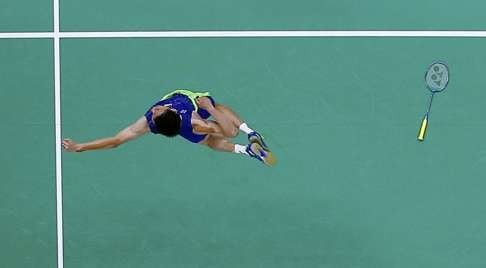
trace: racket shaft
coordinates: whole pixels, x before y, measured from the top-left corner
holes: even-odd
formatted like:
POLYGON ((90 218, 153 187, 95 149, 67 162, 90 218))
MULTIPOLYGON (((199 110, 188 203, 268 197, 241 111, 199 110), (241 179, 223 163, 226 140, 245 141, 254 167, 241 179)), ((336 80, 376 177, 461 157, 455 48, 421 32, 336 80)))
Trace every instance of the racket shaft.
POLYGON ((423 120, 422 121, 420 129, 418 135, 417 139, 420 141, 423 141, 425 137, 427 127, 428 123, 428 115, 425 115, 423 120))

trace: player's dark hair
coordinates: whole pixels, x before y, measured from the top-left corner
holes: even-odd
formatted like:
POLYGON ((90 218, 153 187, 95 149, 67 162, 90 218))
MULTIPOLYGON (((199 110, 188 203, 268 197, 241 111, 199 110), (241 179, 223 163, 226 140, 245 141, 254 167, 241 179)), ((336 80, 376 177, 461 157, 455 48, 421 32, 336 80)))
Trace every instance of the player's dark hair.
POLYGON ((181 119, 179 115, 175 112, 171 110, 167 110, 155 118, 154 117, 154 122, 158 131, 158 133, 162 134, 168 137, 173 137, 179 134, 180 129, 181 125, 181 119))

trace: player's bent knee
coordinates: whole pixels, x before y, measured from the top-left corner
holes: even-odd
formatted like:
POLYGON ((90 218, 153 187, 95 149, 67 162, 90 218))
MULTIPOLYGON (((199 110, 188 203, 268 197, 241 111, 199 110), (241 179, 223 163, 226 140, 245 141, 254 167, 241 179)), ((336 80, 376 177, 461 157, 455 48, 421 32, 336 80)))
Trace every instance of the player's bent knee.
POLYGON ((234 127, 231 127, 229 128, 224 131, 224 135, 227 137, 232 138, 236 137, 238 135, 239 131, 238 129, 234 127))
POLYGON ((219 110, 223 110, 226 109, 226 106, 223 105, 219 103, 216 103, 214 106, 215 108, 219 110))
POLYGON ((238 136, 239 132, 239 129, 235 127, 233 127, 232 130, 232 137, 234 137, 238 136))

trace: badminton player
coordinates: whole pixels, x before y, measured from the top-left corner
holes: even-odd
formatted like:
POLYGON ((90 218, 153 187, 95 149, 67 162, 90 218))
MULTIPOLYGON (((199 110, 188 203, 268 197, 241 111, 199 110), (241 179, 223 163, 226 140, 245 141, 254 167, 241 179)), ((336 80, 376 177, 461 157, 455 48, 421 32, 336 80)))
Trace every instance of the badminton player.
POLYGON ((129 141, 137 138, 147 133, 159 134, 169 137, 180 136, 190 142, 206 146, 217 151, 241 154, 258 160, 267 165, 272 166, 277 161, 260 134, 252 129, 245 123, 227 106, 215 102, 208 92, 204 93, 194 92, 187 90, 177 90, 167 95, 150 107, 144 116, 112 137, 103 138, 83 143, 79 143, 67 138, 63 140, 63 148, 70 152, 80 152, 92 150, 115 148, 129 141), (248 135, 248 145, 234 144, 230 139, 238 135, 240 130, 248 135))

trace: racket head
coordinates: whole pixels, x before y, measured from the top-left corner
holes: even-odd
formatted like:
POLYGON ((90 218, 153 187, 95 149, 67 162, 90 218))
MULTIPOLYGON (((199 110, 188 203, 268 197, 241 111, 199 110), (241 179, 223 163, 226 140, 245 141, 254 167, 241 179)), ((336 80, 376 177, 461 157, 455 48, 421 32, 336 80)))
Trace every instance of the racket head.
POLYGON ((427 88, 433 93, 441 92, 446 88, 449 82, 449 69, 446 63, 438 61, 431 64, 428 68, 425 74, 425 83, 427 88))

